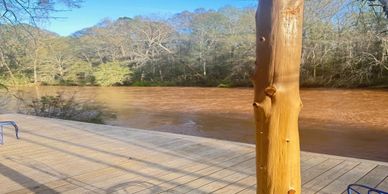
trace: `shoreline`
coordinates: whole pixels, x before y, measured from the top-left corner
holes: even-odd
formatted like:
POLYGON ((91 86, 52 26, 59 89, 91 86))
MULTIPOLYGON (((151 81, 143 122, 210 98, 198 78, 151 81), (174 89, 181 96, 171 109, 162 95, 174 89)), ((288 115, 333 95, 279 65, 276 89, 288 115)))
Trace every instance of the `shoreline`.
MULTIPOLYGON (((22 88, 43 87, 74 87, 95 88, 210 88, 231 89, 253 89, 253 86, 246 86, 228 87, 206 86, 186 86, 174 85, 168 86, 164 85, 146 86, 135 86, 129 85, 113 86, 109 86, 87 85, 35 85, 30 85, 6 86, 9 88, 7 89, 18 88, 22 88)), ((388 91, 388 85, 383 85, 385 86, 378 86, 356 87, 336 87, 314 86, 300 86, 300 89, 303 90, 315 89, 318 90, 375 90, 388 91)))

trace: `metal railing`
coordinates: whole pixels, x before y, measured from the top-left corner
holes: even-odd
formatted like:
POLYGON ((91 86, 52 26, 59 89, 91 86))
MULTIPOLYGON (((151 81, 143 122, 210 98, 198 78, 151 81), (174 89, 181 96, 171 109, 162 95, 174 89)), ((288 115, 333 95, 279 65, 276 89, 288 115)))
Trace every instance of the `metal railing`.
POLYGON ((348 194, 365 194, 363 193, 367 192, 367 194, 388 194, 388 192, 386 192, 373 188, 372 188, 368 186, 357 184, 352 184, 348 186, 347 190, 348 194), (366 192, 361 192, 360 189, 361 189, 366 192))
POLYGON ((17 122, 11 121, 0 121, 0 144, 3 144, 4 143, 4 139, 3 128, 5 126, 13 126, 15 129, 16 138, 19 139, 19 129, 16 123, 17 122))

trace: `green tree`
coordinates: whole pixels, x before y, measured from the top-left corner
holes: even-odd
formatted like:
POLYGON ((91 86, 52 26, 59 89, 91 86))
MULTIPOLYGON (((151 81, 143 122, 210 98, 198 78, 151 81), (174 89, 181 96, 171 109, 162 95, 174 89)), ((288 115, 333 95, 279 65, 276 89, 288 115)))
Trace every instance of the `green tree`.
POLYGON ((93 85, 95 80, 93 73, 93 68, 89 63, 82 61, 75 61, 69 68, 64 78, 67 84, 72 85, 93 85))
POLYGON ((123 84, 126 81, 130 79, 130 75, 131 71, 126 67, 123 66, 119 63, 110 62, 110 63, 101 64, 94 73, 96 83, 99 85, 104 86, 110 86, 119 84, 123 84))

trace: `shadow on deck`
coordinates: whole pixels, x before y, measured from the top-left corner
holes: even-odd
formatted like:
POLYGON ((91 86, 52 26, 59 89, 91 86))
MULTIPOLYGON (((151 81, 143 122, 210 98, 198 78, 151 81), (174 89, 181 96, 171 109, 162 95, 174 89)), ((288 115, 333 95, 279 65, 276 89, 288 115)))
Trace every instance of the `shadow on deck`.
MULTIPOLYGON (((11 130, 6 130, 5 143, 0 149, 0 193, 84 193, 88 192, 97 193, 224 193, 255 193, 255 158, 253 145, 204 138, 118 127, 59 120, 12 114, 0 115, 0 120, 16 120, 21 128, 21 140, 15 140, 11 130)), ((302 173, 303 193, 343 193, 349 184, 356 183, 365 184, 378 189, 388 190, 388 167, 386 163, 302 152, 302 173)))

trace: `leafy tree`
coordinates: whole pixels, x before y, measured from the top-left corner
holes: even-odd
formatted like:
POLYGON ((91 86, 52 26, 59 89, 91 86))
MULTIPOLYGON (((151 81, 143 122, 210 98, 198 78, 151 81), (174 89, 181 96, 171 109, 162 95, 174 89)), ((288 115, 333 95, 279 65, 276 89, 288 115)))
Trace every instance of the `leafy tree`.
POLYGON ((89 63, 81 61, 77 61, 73 63, 72 64, 69 68, 64 78, 67 84, 72 85, 93 85, 95 81, 95 79, 93 73, 93 68, 89 63))
POLYGON ((94 73, 96 83, 99 85, 104 86, 110 86, 119 84, 123 84, 125 81, 129 80, 131 71, 127 68, 121 65, 120 63, 111 62, 109 63, 101 64, 96 70, 94 73))
POLYGON ((55 9, 55 5, 60 4, 64 5, 65 7, 72 8, 76 8, 80 6, 82 0, 25 0, 2 0, 0 3, 0 24, 10 24, 27 23, 34 24, 38 21, 46 20, 50 18, 54 18, 50 15, 51 12, 60 11, 55 9))

